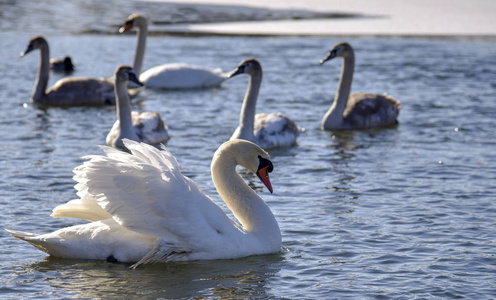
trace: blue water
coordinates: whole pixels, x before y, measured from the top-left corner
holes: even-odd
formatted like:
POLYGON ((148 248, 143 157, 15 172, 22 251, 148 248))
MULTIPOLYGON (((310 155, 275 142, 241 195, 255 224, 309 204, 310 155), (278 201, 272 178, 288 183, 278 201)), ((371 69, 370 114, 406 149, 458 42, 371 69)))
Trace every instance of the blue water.
MULTIPOLYGON (((6 232, 0 230, 0 298, 201 298, 346 298, 411 299, 442 298, 491 299, 496 297, 496 133, 496 44, 493 40, 402 38, 345 38, 355 49, 357 61, 353 91, 386 92, 403 102, 398 127, 361 131, 326 132, 319 130, 320 120, 331 103, 342 63, 337 59, 319 67, 318 62, 334 44, 344 39, 333 37, 188 37, 153 36, 148 39, 144 68, 168 62, 183 62, 231 70, 244 58, 254 57, 262 61, 264 79, 258 103, 258 112, 283 112, 305 129, 295 147, 270 151, 275 168, 271 176, 274 194, 270 195, 254 177, 245 176, 274 212, 282 231, 283 247, 278 254, 237 259, 149 265, 132 270, 126 265, 95 261, 52 258, 24 242, 15 240, 6 232)), ((1 124, 0 193, 1 227, 36 233, 45 233, 83 221, 48 217, 54 207, 77 197, 73 188, 72 169, 82 163, 81 156, 101 153, 98 149, 115 120, 115 108, 52 108, 41 110, 29 103, 39 59, 38 51, 20 58, 31 36, 42 33, 50 43, 52 57, 72 56, 79 76, 111 76, 118 65, 131 63, 135 44, 135 36, 74 34, 56 30, 45 24, 36 33, 32 25, 1 32, 0 63, 0 120, 1 124)), ((177 158, 184 174, 190 177, 224 209, 211 181, 209 167, 212 154, 221 143, 228 139, 237 125, 241 103, 249 78, 237 76, 215 89, 187 91, 143 90, 135 100, 133 110, 159 111, 169 128, 172 139, 166 144, 177 158)), ((63 75, 51 74, 50 85, 63 75)))

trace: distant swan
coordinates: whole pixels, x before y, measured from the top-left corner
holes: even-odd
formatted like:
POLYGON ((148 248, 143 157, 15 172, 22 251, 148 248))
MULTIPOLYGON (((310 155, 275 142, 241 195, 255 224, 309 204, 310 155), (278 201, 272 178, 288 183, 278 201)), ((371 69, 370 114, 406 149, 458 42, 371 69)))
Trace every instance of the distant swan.
POLYGON ((132 68, 128 66, 119 66, 115 72, 115 87, 117 114, 118 119, 114 124, 111 130, 108 134, 106 140, 107 145, 123 149, 124 145, 121 139, 125 138, 150 144, 156 144, 167 141, 169 137, 167 130, 160 116, 157 112, 144 112, 140 113, 135 111, 131 111, 130 101, 127 92, 127 85, 129 80, 135 83, 139 86, 143 84, 138 81, 132 68))
POLYGON ((52 71, 69 73, 73 71, 74 71, 74 66, 72 62, 72 59, 68 56, 67 56, 63 58, 51 58, 50 61, 50 68, 52 71))
POLYGON ((74 170, 78 193, 81 198, 55 208, 51 217, 65 217, 86 219, 93 222, 60 229, 51 233, 39 235, 5 229, 15 237, 28 242, 39 249, 53 256, 76 259, 92 259, 125 262, 137 262, 132 267, 146 263, 195 260, 228 259, 279 252, 281 245, 281 235, 279 227, 269 207, 248 185, 236 171, 236 166, 240 165, 255 173, 272 193, 269 175, 273 167, 266 152, 251 142, 240 140, 226 142, 215 152, 211 166, 212 179, 219 194, 240 223, 230 218, 190 179, 181 173, 177 161, 164 146, 161 151, 154 147, 125 139, 123 144, 130 150, 131 154, 102 145, 107 156, 88 156, 89 160, 74 170))
POLYGON ((184 63, 173 63, 160 65, 153 67, 145 72, 141 73, 142 69, 146 43, 147 31, 147 21, 145 17, 139 14, 131 14, 128 18, 124 26, 120 28, 119 32, 123 33, 134 27, 137 27, 137 44, 133 62, 133 67, 136 74, 141 74, 138 79, 147 87, 173 89, 189 89, 215 87, 220 85, 225 80, 227 75, 220 69, 210 69, 202 67, 189 65, 184 63))
POLYGON ((321 125, 321 130, 348 129, 362 129, 366 128, 387 126, 397 123, 397 118, 402 104, 397 100, 390 96, 370 93, 354 93, 350 95, 351 86, 354 72, 355 58, 353 48, 347 43, 343 42, 335 45, 323 60, 320 61, 321 64, 336 57, 343 57, 344 61, 342 68, 337 90, 334 101, 332 105, 323 118, 321 125))
POLYGON ((42 36, 35 36, 30 41, 26 50, 20 54, 21 57, 36 49, 40 49, 41 57, 40 63, 38 71, 38 75, 33 93, 31 97, 32 102, 53 106, 87 106, 113 104, 115 103, 114 88, 113 80, 101 78, 101 79, 85 77, 66 77, 56 82, 50 89, 46 90, 49 79, 49 47, 47 42, 42 36))
POLYGON ((260 114, 255 114, 258 95, 262 80, 262 68, 259 62, 255 59, 248 59, 241 62, 239 66, 229 75, 232 77, 242 73, 250 75, 250 79, 246 93, 244 98, 240 115, 240 121, 239 126, 235 131, 230 139, 245 139, 253 142, 265 149, 290 146, 296 143, 298 132, 298 126, 288 117, 280 113, 260 114))

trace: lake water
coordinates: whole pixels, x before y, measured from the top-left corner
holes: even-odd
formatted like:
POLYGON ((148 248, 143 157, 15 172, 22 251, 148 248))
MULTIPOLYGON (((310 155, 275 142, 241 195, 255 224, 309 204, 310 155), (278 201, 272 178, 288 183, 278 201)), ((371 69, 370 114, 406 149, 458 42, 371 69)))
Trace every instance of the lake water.
MULTIPOLYGON (((192 37, 153 36, 148 39, 144 69, 167 62, 183 62, 231 70, 243 59, 254 57, 262 62, 264 77, 258 103, 258 112, 283 112, 304 128, 295 147, 270 151, 275 169, 271 176, 274 194, 269 194, 254 176, 244 175, 274 212, 282 231, 283 247, 278 254, 237 259, 147 265, 131 271, 128 265, 86 260, 53 259, 25 242, 14 240, 6 231, 0 231, 0 298, 214 298, 413 299, 442 298, 490 299, 496 297, 496 42, 491 40, 378 38, 346 38, 355 48, 357 60, 353 91, 387 92, 403 102, 398 127, 360 131, 327 132, 319 130, 320 120, 331 104, 341 67, 340 59, 318 65, 331 46, 343 39, 333 37, 192 37)), ((101 153, 99 149, 116 118, 114 108, 51 108, 42 111, 29 103, 39 59, 39 51, 19 58, 32 35, 43 33, 50 43, 52 57, 72 56, 79 76, 111 76, 118 65, 131 63, 136 40, 133 35, 108 35, 68 34, 45 25, 36 33, 31 26, 25 30, 14 29, 1 33, 0 62, 0 118, 2 133, 0 168, 0 227, 36 233, 44 233, 82 222, 70 219, 56 219, 49 216, 54 207, 76 197, 71 169, 82 163, 81 156, 101 153)), ((166 145, 179 161, 183 171, 223 208, 210 177, 210 160, 217 147, 228 139, 237 126, 241 103, 248 80, 248 76, 237 76, 215 89, 187 91, 143 90, 134 101, 133 110, 158 111, 169 127, 172 138, 166 145)), ((51 74, 50 85, 63 75, 51 74)))

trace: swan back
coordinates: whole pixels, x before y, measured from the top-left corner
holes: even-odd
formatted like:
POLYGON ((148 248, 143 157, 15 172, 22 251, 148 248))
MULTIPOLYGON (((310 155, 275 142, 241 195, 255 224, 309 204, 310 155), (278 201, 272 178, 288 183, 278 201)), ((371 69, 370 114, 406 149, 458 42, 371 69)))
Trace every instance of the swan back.
POLYGON ((153 67, 144 72, 140 76, 140 80, 144 83, 146 87, 173 89, 183 89, 204 88, 220 86, 223 81, 225 80, 227 75, 223 73, 221 69, 210 69, 198 66, 191 65, 184 63, 171 63, 153 67))

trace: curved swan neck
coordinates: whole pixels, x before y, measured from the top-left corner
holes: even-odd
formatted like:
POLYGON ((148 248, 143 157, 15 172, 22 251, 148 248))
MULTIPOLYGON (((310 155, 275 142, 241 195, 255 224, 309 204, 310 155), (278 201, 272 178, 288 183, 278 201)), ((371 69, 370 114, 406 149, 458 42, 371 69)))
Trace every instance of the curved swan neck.
POLYGON ((137 36, 137 43, 133 63, 133 70, 137 75, 141 74, 143 63, 146 45, 147 31, 147 22, 145 18, 136 18, 137 36))
POLYGON ((330 128, 338 126, 342 123, 343 119, 343 114, 346 107, 349 96, 351 91, 351 87, 353 76, 355 63, 355 59, 353 50, 349 49, 346 56, 344 57, 337 89, 334 100, 332 105, 326 114, 323 120, 322 124, 322 128, 330 128))
POLYGON ((32 101, 41 101, 46 92, 46 89, 48 85, 49 77, 49 47, 47 42, 43 40, 43 43, 40 48, 40 62, 37 77, 32 95, 32 101))
POLYGON ((212 180, 220 196, 230 209, 246 231, 268 237, 272 239, 280 235, 280 230, 276 220, 270 209, 266 204, 246 183, 236 171, 237 162, 233 154, 228 149, 217 153, 212 162, 211 169, 212 180))
POLYGON ((239 126, 240 134, 238 138, 243 139, 249 140, 253 140, 254 138, 253 132, 254 128, 254 122, 256 111, 256 105, 260 87, 262 80, 262 72, 258 72, 254 74, 251 74, 246 92, 243 103, 240 115, 240 121, 239 126))
POLYGON ((119 81, 116 79, 115 87, 114 89, 116 97, 116 109, 120 127, 120 132, 121 138, 127 138, 137 140, 135 131, 132 124, 131 109, 129 98, 127 90, 127 81, 119 81))

